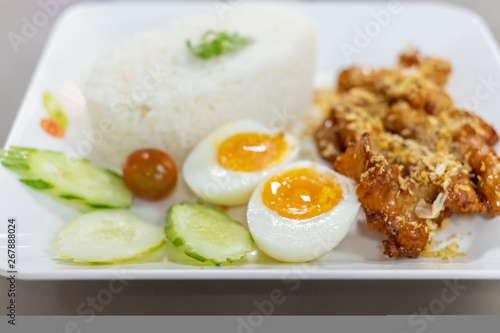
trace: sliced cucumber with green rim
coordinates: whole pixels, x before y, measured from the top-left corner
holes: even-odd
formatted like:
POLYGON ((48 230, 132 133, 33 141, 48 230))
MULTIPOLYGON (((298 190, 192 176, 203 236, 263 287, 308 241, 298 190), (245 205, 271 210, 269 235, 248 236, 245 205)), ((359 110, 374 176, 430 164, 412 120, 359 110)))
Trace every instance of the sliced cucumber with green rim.
POLYGON ((58 256, 64 259, 68 259, 77 262, 83 262, 100 264, 113 263, 134 259, 153 252, 161 248, 166 241, 163 228, 155 225, 141 217, 128 210, 98 210, 86 214, 69 222, 59 235, 60 239, 55 245, 58 249, 58 256))
POLYGON ((168 240, 172 242, 176 247, 192 258, 202 262, 211 261, 216 264, 220 264, 224 262, 233 262, 246 256, 246 253, 253 251, 252 240, 249 232, 238 222, 229 217, 227 213, 218 210, 201 203, 191 203, 185 202, 173 206, 169 209, 167 215, 165 232, 168 240))
POLYGON ((59 152, 17 147, 11 147, 10 149, 0 150, 0 159, 3 166, 17 173, 22 177, 20 181, 34 189, 49 195, 65 203, 78 209, 85 210, 89 208, 129 208, 132 200, 132 193, 125 187, 121 176, 109 170, 96 167, 87 159, 77 159, 68 157, 59 152))

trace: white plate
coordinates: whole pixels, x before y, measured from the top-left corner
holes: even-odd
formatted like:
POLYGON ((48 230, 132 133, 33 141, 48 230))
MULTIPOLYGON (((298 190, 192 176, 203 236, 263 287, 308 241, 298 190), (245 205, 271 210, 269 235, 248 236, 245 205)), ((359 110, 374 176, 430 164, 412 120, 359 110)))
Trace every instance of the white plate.
MULTIPOLYGON (((142 260, 114 266, 88 266, 65 263, 57 259, 52 245, 64 224, 79 214, 20 184, 17 176, 4 168, 0 168, 1 240, 0 274, 7 273, 6 246, 7 230, 6 219, 14 215, 18 222, 18 277, 25 279, 99 279, 120 277, 133 279, 280 279, 284 278, 327 279, 425 279, 466 278, 483 279, 500 278, 500 219, 489 219, 478 216, 458 217, 440 238, 445 238, 453 233, 463 237, 458 243, 467 256, 448 261, 428 258, 395 260, 382 255, 381 235, 367 229, 362 222, 358 223, 342 243, 331 253, 314 262, 299 265, 278 263, 256 252, 241 264, 228 267, 197 267, 166 261, 164 249, 142 260)), ((388 3, 369 3, 359 4, 289 3, 287 7, 311 17, 317 25, 319 44, 317 62, 318 81, 330 83, 341 68, 353 63, 378 66, 394 64, 398 53, 411 43, 427 54, 438 55, 450 60, 454 69, 450 80, 449 91, 457 104, 473 106, 480 115, 500 129, 500 88, 500 59, 497 45, 482 19, 472 12, 459 7, 441 4, 409 4, 402 1, 392 15, 378 15, 379 23, 375 19, 376 13, 389 13, 388 3), (357 30, 367 28, 371 36, 362 44, 355 44, 357 30), (341 50, 341 45, 353 44, 357 49, 349 61, 341 50), (495 84, 485 86, 484 81, 493 80, 495 84)), ((232 10, 221 2, 209 4, 112 3, 78 5, 66 12, 59 20, 47 45, 9 137, 7 144, 58 150, 68 152, 76 149, 77 145, 87 140, 83 131, 89 128, 81 88, 91 65, 98 55, 140 32, 163 26, 175 18, 192 13, 232 10), (53 92, 63 103, 70 117, 70 124, 66 138, 62 140, 54 139, 42 131, 39 121, 46 116, 40 97, 47 90, 53 92)), ((163 222, 168 205, 181 199, 181 187, 174 197, 153 206, 138 201, 134 201, 134 209, 161 226, 163 222)))

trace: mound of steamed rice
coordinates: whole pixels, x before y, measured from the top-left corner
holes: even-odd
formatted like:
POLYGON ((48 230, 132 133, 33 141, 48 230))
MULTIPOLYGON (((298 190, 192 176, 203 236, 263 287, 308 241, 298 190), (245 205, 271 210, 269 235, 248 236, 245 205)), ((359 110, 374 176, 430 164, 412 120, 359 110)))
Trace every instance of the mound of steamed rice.
POLYGON ((99 129, 102 123, 113 123, 112 128, 104 133, 103 143, 94 147, 108 167, 119 170, 128 155, 136 150, 144 148, 156 148, 168 152, 179 166, 191 149, 206 135, 218 126, 232 120, 250 118, 261 122, 271 130, 283 130, 285 125, 302 120, 302 115, 310 106, 316 42, 314 26, 307 18, 274 7, 241 7, 225 13, 222 18, 214 14, 190 16, 172 23, 166 28, 138 36, 101 57, 90 74, 85 91, 89 113, 93 127, 99 129), (256 42, 237 52, 226 54, 218 58, 206 60, 193 56, 186 46, 186 41, 190 40, 197 44, 201 36, 208 30, 235 32, 251 38, 256 42))

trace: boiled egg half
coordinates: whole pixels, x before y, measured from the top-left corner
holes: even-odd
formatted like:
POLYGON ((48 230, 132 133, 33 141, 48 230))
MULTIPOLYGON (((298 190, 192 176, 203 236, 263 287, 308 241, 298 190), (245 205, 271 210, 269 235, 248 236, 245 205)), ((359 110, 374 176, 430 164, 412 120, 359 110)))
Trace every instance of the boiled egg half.
POLYGON ((183 167, 183 176, 186 182, 193 192, 201 198, 212 203, 222 205, 240 205, 248 202, 255 188, 262 179, 274 172, 280 167, 296 159, 299 149, 298 141, 289 134, 282 132, 273 132, 258 122, 251 120, 242 120, 227 124, 217 129, 201 141, 188 156, 183 167))
POLYGON ((260 249, 270 256, 278 260, 286 262, 303 262, 312 260, 330 251, 342 241, 355 221, 359 211, 360 206, 355 193, 356 185, 353 180, 339 174, 328 167, 309 161, 299 161, 282 167, 267 177, 258 185, 249 202, 247 213, 248 226, 253 237, 260 249))

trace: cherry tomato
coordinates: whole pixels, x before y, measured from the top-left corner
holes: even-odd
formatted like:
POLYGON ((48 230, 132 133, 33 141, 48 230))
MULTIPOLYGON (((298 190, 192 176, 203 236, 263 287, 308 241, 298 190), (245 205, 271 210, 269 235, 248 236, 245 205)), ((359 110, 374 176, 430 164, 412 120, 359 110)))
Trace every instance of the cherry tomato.
POLYGON ((175 187, 177 182, 177 169, 175 163, 169 155, 159 150, 153 149, 143 149, 130 154, 124 165, 123 174, 124 184, 132 193, 138 197, 149 200, 159 200, 164 198, 170 194, 175 187))

